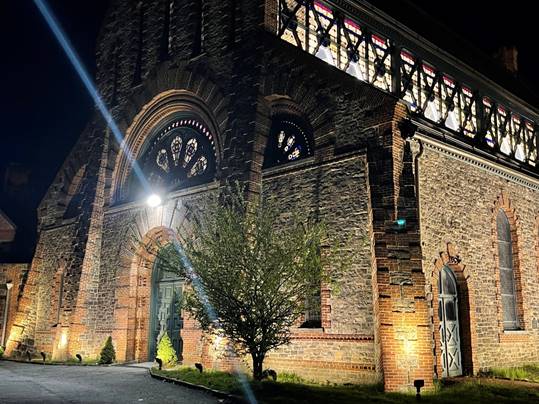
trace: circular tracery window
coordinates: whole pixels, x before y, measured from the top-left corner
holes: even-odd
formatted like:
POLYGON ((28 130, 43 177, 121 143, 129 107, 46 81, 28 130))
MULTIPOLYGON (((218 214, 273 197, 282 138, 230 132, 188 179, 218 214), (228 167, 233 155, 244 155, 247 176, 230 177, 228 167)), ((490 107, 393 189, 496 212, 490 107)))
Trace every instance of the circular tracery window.
POLYGON ((312 142, 310 134, 300 122, 292 117, 284 116, 275 116, 273 119, 264 160, 264 167, 270 167, 294 161, 312 155, 312 142))
POLYGON ((215 172, 215 147, 213 137, 208 129, 200 121, 193 119, 176 119, 168 124, 152 137, 150 142, 146 145, 138 162, 149 183, 155 188, 166 191, 174 190, 200 184, 213 179, 215 172))

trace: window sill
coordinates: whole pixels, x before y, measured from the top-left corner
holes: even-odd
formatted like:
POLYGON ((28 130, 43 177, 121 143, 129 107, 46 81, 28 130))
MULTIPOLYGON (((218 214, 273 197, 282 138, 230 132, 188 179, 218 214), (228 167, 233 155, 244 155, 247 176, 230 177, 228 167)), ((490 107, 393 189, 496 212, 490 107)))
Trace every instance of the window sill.
POLYGON ((510 335, 525 335, 529 332, 527 330, 521 329, 516 329, 514 330, 505 330, 504 329, 503 334, 510 335))
POLYGON ((525 330, 505 330, 499 334, 499 343, 509 343, 528 342, 530 337, 529 331, 525 330))
POLYGON ((302 327, 304 328, 299 327, 293 330, 293 334, 296 333, 323 333, 324 331, 325 330, 321 327, 313 328, 302 327))

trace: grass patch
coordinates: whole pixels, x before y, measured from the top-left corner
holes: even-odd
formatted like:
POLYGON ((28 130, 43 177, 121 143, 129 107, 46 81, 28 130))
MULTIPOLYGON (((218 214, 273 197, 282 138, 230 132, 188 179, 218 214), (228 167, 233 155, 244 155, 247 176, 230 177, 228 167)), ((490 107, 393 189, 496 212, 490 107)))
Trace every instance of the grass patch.
MULTIPOLYGON (((415 394, 393 393, 383 393, 381 385, 325 385, 310 383, 293 374, 280 374, 277 382, 269 381, 257 382, 249 379, 250 385, 255 395, 260 403, 277 404, 287 403, 294 404, 321 403, 416 403, 415 394)), ((490 401, 498 403, 526 403, 539 401, 539 388, 535 389, 505 382, 488 379, 478 379, 474 378, 450 385, 440 384, 433 392, 423 393, 421 402, 428 403, 468 403, 473 404, 490 401)), ((234 375, 225 372, 207 371, 201 373, 194 369, 185 367, 173 370, 163 371, 152 369, 154 373, 223 391, 238 395, 242 394, 241 387, 234 375)))
POLYGON ((186 367, 182 367, 182 368, 170 370, 159 370, 153 367, 152 372, 156 374, 180 380, 199 385, 202 385, 210 388, 227 392, 239 392, 241 387, 236 377, 232 374, 225 372, 206 370, 202 373, 195 369, 186 367))
POLYGON ((539 365, 527 365, 522 367, 502 368, 494 368, 487 372, 486 375, 496 377, 506 378, 512 380, 523 380, 535 382, 539 382, 539 365))

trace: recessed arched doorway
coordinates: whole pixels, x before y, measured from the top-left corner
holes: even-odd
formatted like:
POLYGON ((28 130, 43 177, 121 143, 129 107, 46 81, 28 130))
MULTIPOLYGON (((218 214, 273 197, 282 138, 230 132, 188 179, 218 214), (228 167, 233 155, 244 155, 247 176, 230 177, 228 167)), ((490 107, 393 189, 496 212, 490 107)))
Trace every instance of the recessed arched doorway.
POLYGON ((444 266, 441 271, 438 280, 438 310, 440 339, 442 374, 443 377, 450 377, 459 376, 463 374, 459 317, 457 281, 454 273, 448 266, 444 266))
POLYGON ((167 333, 177 354, 178 358, 182 358, 182 351, 183 345, 181 335, 181 331, 183 324, 180 305, 182 297, 183 281, 178 273, 167 271, 166 268, 159 259, 156 259, 152 273, 151 296, 149 329, 148 346, 148 360, 154 360, 156 356, 157 348, 158 343, 165 333, 167 333))

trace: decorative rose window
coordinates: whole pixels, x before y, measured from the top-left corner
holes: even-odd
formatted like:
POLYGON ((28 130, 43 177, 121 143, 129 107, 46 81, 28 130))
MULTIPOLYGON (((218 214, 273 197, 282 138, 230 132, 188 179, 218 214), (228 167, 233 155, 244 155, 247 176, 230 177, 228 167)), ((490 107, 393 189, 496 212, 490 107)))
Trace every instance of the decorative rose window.
POLYGON ((201 184, 213 180, 215 173, 215 148, 213 136, 204 124, 194 119, 177 119, 170 122, 157 133, 144 148, 138 162, 148 181, 155 188, 164 191, 170 191, 201 184))

